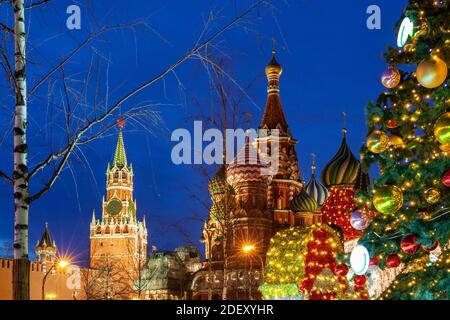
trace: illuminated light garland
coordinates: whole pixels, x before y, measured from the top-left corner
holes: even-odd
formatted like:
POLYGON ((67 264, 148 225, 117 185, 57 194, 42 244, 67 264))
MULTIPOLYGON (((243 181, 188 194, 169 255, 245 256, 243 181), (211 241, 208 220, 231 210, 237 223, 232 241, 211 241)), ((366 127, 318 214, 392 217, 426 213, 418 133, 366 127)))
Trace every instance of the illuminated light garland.
POLYGON ((338 232, 326 224, 317 224, 307 227, 293 227, 278 232, 270 241, 270 245, 267 255, 264 284, 259 287, 265 299, 288 299, 299 298, 317 300, 346 299, 361 299, 364 294, 350 290, 345 275, 339 277, 334 273, 337 263, 337 254, 343 253, 343 246, 338 232))
POLYGON ((354 211, 356 207, 354 201, 355 191, 353 187, 344 185, 342 186, 331 186, 329 189, 329 196, 321 210, 322 216, 322 222, 331 225, 336 225, 340 227, 343 233, 344 239, 346 241, 361 237, 362 232, 355 230, 350 223, 350 213, 354 211))

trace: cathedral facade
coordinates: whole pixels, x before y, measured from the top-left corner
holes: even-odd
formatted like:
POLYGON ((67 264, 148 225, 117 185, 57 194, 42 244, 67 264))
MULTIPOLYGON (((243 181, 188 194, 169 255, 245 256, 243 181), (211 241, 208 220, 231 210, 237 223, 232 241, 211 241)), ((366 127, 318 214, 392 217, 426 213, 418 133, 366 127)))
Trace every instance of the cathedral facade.
POLYGON ((347 145, 345 128, 341 146, 336 154, 323 171, 319 180, 315 175, 316 168, 313 157, 311 177, 306 183, 300 176, 296 148, 297 141, 293 136, 288 125, 281 101, 279 85, 282 69, 273 52, 272 58, 265 70, 268 82, 266 107, 259 128, 260 133, 264 128, 264 134, 259 134, 253 142, 247 138, 244 147, 232 162, 221 166, 218 172, 211 180, 208 187, 212 202, 209 218, 205 222, 201 241, 205 243, 206 263, 205 267, 196 273, 192 282, 193 299, 260 299, 261 295, 257 288, 263 283, 267 251, 273 236, 279 231, 294 227, 306 227, 323 222, 337 228, 346 241, 354 239, 359 235, 350 227, 348 211, 353 208, 353 194, 357 189, 363 187, 361 182, 368 182, 368 177, 361 172, 360 163, 352 153, 347 145), (278 152, 278 168, 269 176, 260 174, 266 164, 263 160, 272 155, 271 152, 278 152), (347 207, 341 205, 342 191, 352 205, 347 207), (243 156, 247 161, 236 161, 243 156))

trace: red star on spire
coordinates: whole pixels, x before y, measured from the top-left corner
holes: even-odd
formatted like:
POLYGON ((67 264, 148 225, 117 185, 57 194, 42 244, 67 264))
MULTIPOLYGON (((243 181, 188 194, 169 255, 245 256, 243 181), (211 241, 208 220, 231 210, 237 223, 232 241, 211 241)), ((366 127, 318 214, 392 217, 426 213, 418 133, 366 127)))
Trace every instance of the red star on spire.
POLYGON ((120 118, 117 122, 119 127, 122 128, 124 127, 124 119, 120 118))

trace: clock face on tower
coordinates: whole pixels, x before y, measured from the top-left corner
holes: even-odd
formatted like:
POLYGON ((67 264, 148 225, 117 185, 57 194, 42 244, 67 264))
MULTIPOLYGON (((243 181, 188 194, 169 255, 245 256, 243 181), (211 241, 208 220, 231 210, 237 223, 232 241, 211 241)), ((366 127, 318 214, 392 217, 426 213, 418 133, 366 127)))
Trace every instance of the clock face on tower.
POLYGON ((109 201, 107 205, 107 212, 112 216, 114 216, 120 213, 122 209, 122 202, 119 200, 117 199, 113 199, 109 201))

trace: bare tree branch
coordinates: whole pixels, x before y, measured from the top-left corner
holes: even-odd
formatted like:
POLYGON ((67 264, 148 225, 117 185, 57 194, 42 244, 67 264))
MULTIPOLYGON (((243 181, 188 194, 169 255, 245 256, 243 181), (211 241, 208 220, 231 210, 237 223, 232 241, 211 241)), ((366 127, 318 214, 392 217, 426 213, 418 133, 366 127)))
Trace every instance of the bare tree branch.
MULTIPOLYGON (((76 146, 80 141, 81 137, 89 130, 102 123, 108 118, 126 101, 144 89, 159 81, 178 66, 191 57, 198 53, 198 51, 205 47, 226 31, 236 24, 256 8, 267 1, 265 0, 260 0, 250 6, 238 16, 217 31, 207 39, 200 43, 195 45, 191 50, 155 77, 139 86, 120 99, 105 111, 102 115, 87 122, 73 137, 70 143, 58 152, 49 155, 44 161, 37 165, 34 169, 30 171, 30 178, 38 172, 46 167, 49 163, 62 157, 61 161, 52 175, 49 180, 40 191, 28 198, 29 203, 36 200, 49 190, 57 178, 66 163, 68 158, 76 146)), ((38 85, 42 84, 53 73, 61 67, 86 44, 99 34, 98 32, 90 36, 76 49, 35 86, 30 93, 34 92, 38 85)), ((104 30, 99 32, 105 32, 104 30)))
POLYGON ((27 6, 25 6, 25 9, 30 9, 38 7, 46 4, 50 2, 52 0, 39 0, 41 1, 34 2, 27 6))
POLYGON ((8 176, 8 175, 1 171, 0 172, 0 177, 4 178, 5 180, 11 184, 13 184, 13 179, 8 176))
POLYGON ((0 22, 0 28, 1 28, 5 31, 11 34, 14 34, 14 30, 6 25, 0 22))

